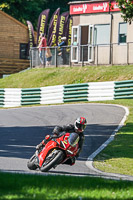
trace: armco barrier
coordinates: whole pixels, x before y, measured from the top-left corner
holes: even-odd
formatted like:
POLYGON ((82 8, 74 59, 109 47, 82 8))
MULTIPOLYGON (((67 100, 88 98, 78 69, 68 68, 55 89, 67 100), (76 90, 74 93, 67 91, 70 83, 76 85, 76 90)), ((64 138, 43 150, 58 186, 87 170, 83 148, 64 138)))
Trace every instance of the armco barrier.
POLYGON ((13 107, 20 106, 21 104, 21 89, 16 89, 12 88, 10 89, 6 88, 8 89, 0 89, 0 107, 13 107))
POLYGON ((109 100, 113 100, 114 98, 114 82, 93 82, 95 83, 91 82, 93 83, 89 83, 89 88, 88 101, 98 101, 109 100))
POLYGON ((115 82, 115 87, 114 91, 115 91, 114 95, 114 99, 132 99, 133 97, 133 80, 126 80, 128 81, 123 81, 115 82))
POLYGON ((4 89, 0 89, 0 107, 3 107, 4 105, 4 94, 5 90, 4 89))
POLYGON ((88 89, 89 91, 88 83, 84 83, 86 84, 79 84, 65 85, 64 88, 64 98, 63 96, 64 102, 68 102, 83 101, 88 101, 88 89))
POLYGON ((63 103, 63 86, 61 85, 57 86, 53 86, 43 87, 41 89, 41 100, 40 104, 52 104, 59 103, 63 103))
POLYGON ((96 82, 77 84, 52 86, 37 88, 16 89, 10 88, 4 89, 0 89, 0 107, 14 107, 26 105, 45 104, 55 104, 69 102, 93 101, 113 100, 118 99, 133 99, 133 80, 130 80, 126 81, 122 81, 112 82, 114 81, 106 82, 96 82))
POLYGON ((22 89, 21 92, 21 105, 29 105, 40 104, 41 94, 41 89, 39 88, 28 88, 26 89, 22 89))

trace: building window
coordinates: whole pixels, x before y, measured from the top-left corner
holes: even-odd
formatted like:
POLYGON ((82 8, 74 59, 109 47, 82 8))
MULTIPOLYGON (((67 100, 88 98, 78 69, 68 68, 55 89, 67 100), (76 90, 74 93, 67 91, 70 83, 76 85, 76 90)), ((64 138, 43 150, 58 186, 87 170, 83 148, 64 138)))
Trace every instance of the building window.
POLYGON ((127 37, 127 23, 119 23, 119 37, 118 35, 119 40, 119 44, 124 43, 126 43, 127 37))
POLYGON ((28 44, 21 43, 20 46, 20 59, 28 59, 28 44))
POLYGON ((109 44, 110 42, 110 25, 108 24, 104 24, 100 25, 95 25, 94 28, 94 44, 97 45, 102 45, 109 44))

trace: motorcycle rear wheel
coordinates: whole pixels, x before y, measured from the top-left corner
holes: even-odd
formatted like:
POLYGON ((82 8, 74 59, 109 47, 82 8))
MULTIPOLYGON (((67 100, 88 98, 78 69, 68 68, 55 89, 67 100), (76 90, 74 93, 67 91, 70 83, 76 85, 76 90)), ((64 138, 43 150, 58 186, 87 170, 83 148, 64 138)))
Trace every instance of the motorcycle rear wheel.
POLYGON ((27 167, 31 170, 36 170, 37 169, 37 165, 35 164, 36 160, 36 155, 34 154, 27 163, 27 167))
POLYGON ((55 166, 61 162, 62 162, 63 158, 64 160, 64 155, 63 151, 59 150, 54 150, 52 153, 54 154, 55 152, 55 156, 49 161, 48 162, 49 157, 48 159, 49 155, 47 156, 43 164, 40 169, 42 172, 46 172, 50 170, 51 168, 55 166))

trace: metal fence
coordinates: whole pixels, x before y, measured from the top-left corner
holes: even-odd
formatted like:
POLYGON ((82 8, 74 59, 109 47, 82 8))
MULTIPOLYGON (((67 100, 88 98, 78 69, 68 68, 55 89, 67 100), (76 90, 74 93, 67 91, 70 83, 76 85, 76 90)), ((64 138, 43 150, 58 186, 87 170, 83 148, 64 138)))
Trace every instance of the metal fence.
POLYGON ((42 48, 43 50, 42 59, 41 61, 41 56, 38 48, 31 48, 30 53, 31 68, 32 67, 48 67, 53 66, 58 67, 64 65, 71 65, 70 54, 71 56, 71 47, 67 46, 67 47, 65 46, 61 48, 63 49, 61 50, 57 47, 50 47, 42 48), (50 55, 47 54, 48 51, 50 51, 50 55), (43 60, 43 63, 40 62, 43 60))
POLYGON ((78 65, 82 66, 87 65, 116 65, 133 64, 133 44, 131 41, 130 43, 122 44, 115 43, 103 45, 102 44, 98 45, 85 45, 65 46, 60 48, 56 47, 48 47, 43 49, 43 56, 42 54, 43 63, 41 63, 41 59, 39 49, 37 48, 31 48, 30 51, 30 56, 31 68, 36 67, 48 67, 53 66, 57 67, 64 66, 71 66, 78 65), (50 52, 51 57, 48 54, 48 49, 50 52))

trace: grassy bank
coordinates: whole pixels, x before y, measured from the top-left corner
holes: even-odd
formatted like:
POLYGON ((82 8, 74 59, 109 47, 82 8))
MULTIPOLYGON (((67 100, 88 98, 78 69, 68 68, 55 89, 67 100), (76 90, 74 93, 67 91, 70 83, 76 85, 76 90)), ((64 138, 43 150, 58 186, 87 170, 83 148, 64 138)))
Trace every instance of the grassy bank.
POLYGON ((81 83, 93 82, 106 81, 112 81, 129 80, 133 79, 133 65, 128 65, 130 66, 99 66, 79 67, 75 67, 69 68, 71 67, 58 68, 34 69, 19 73, 15 74, 12 75, 3 79, 0 79, 0 88, 12 88, 10 87, 17 88, 29 88, 49 86, 70 84, 81 83))
POLYGON ((4 174, 0 173, 0 199, 4 200, 7 199, 19 199, 26 200, 30 199, 47 200, 61 199, 68 200, 95 200, 114 200, 112 199, 121 200, 133 200, 133 182, 123 181, 105 180, 100 178, 80 177, 57 176, 33 176, 29 175, 11 174, 4 174))
POLYGON ((118 104, 121 105, 128 107, 130 113, 125 123, 125 126, 122 128, 120 130, 115 137, 115 140, 108 145, 101 153, 96 156, 94 164, 95 167, 103 171, 122 174, 131 175, 133 176, 133 99, 129 99, 131 100, 123 100, 107 101, 106 103, 118 104))

